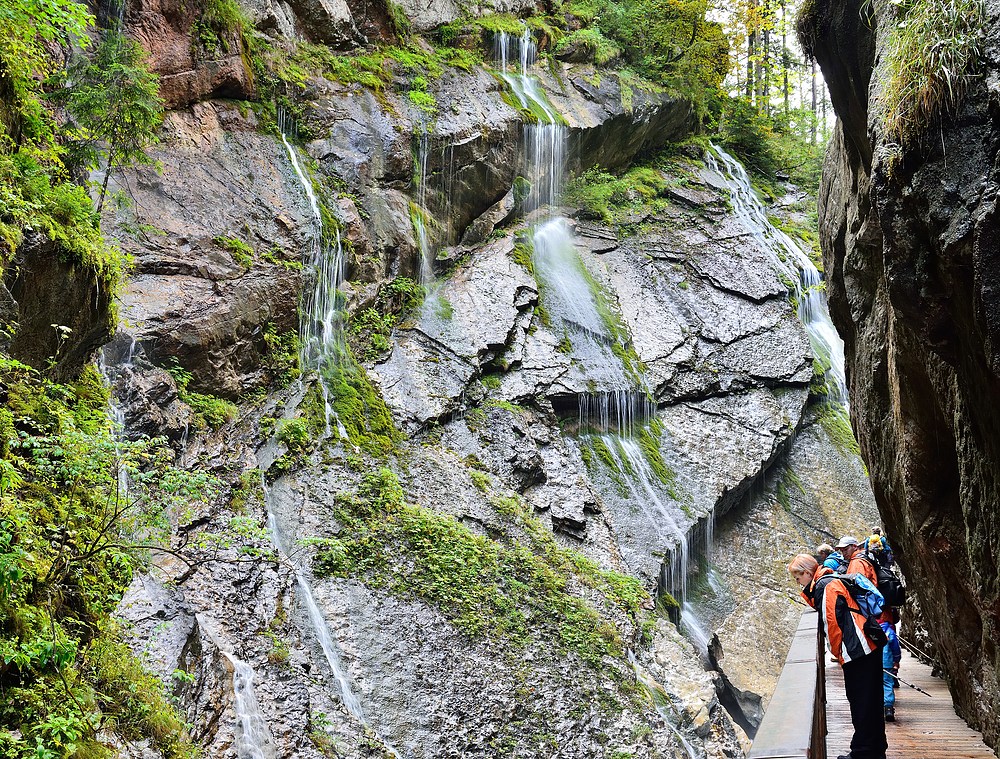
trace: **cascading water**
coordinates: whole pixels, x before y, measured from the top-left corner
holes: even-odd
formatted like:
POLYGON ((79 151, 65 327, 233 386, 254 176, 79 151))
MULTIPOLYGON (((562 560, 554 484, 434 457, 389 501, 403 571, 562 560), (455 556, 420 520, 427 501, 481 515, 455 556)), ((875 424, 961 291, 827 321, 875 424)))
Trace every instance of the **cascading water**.
POLYGON ((745 168, 734 158, 717 146, 712 145, 712 150, 705 156, 709 167, 718 175, 729 190, 734 214, 760 246, 772 256, 775 265, 793 285, 798 306, 798 316, 807 330, 814 353, 828 365, 828 396, 831 401, 846 407, 848 403, 843 343, 832 323, 825 299, 821 275, 806 253, 786 234, 777 228, 769 221, 764 207, 753 190, 745 168))
POLYGON ((255 673, 251 666, 226 651, 221 651, 233 667, 234 706, 237 718, 236 745, 238 759, 275 759, 277 755, 274 742, 260 709, 253 684, 255 673))
MULTIPOLYGON (((542 288, 542 299, 557 331, 561 328, 568 353, 593 390, 577 395, 579 432, 592 435, 609 453, 618 472, 623 477, 629 503, 639 507, 659 529, 669 555, 660 588, 682 602, 687 593, 688 558, 696 538, 683 525, 689 520, 654 472, 641 445, 633 437, 641 430, 654 436, 648 425, 657 411, 641 377, 626 368, 620 356, 624 347, 616 329, 609 324, 609 310, 575 246, 569 222, 551 211, 559 202, 565 167, 566 128, 529 71, 538 51, 527 29, 520 36, 500 32, 495 39, 495 58, 501 76, 523 108, 538 120, 525 126, 525 171, 532 187, 524 206, 526 214, 538 211, 538 220, 532 235, 535 271, 542 288), (520 69, 513 70, 515 60, 520 69)), ((702 522, 711 524, 715 515, 711 515, 702 522)))
POLYGON ((332 672, 340 688, 343 701, 346 709, 363 724, 367 725, 360 700, 354 692, 342 665, 337 647, 331 635, 324 616, 315 601, 314 595, 305 574, 290 558, 281 536, 276 516, 271 504, 271 492, 262 473, 261 480, 267 512, 267 521, 273 544, 280 554, 287 559, 294 571, 300 598, 306 607, 314 632, 332 672))
POLYGON ((312 183, 303 170, 296 151, 288 140, 286 134, 290 127, 283 112, 279 112, 279 125, 281 136, 296 175, 306 194, 313 217, 314 231, 310 247, 304 253, 303 262, 315 276, 314 286, 303 304, 300 326, 300 366, 303 371, 312 370, 318 373, 324 401, 326 421, 326 437, 330 434, 332 423, 337 423, 342 439, 346 439, 346 433, 332 408, 328 387, 324 379, 324 371, 342 365, 347 352, 339 290, 345 278, 345 257, 339 229, 335 231, 332 242, 324 228, 323 219, 312 183))
POLYGON ((647 394, 628 373, 616 352, 620 340, 609 325, 607 308, 603 308, 597 288, 579 256, 568 221, 553 212, 559 201, 566 169, 567 130, 562 118, 549 102, 530 70, 537 57, 537 45, 526 27, 520 35, 501 32, 495 36, 495 59, 500 75, 522 107, 533 115, 535 121, 525 125, 525 172, 531 187, 522 207, 526 215, 538 211, 532 237, 534 267, 542 289, 546 309, 562 330, 565 347, 595 391, 578 394, 580 429, 598 428, 606 431, 614 424, 621 432, 647 420, 653 410, 647 394))
MULTIPOLYGON (((325 373, 344 365, 347 354, 339 292, 345 273, 343 248, 338 230, 332 245, 324 231, 322 216, 312 184, 302 169, 296 152, 286 137, 286 124, 282 123, 281 136, 295 172, 306 193, 313 216, 315 231, 312 244, 305 257, 306 263, 315 272, 316 280, 312 292, 304 304, 301 331, 300 363, 303 369, 312 369, 318 373, 326 410, 327 435, 333 422, 337 423, 342 441, 347 439, 347 433, 331 407, 325 373)), ((341 660, 338 649, 325 618, 317 603, 305 572, 292 562, 282 539, 269 488, 262 470, 261 480, 267 512, 267 521, 274 546, 289 562, 295 573, 298 594, 306 610, 317 641, 338 684, 345 707, 363 726, 368 727, 360 700, 354 692, 341 660)), ((392 755, 399 756, 388 744, 384 744, 392 755)))
POLYGON ((429 217, 427 211, 428 167, 430 148, 430 138, 428 129, 426 125, 421 125, 420 134, 417 146, 416 160, 417 198, 416 205, 411 210, 412 221, 416 235, 420 259, 419 266, 419 283, 425 287, 431 287, 434 280, 432 254, 427 226, 429 217))
POLYGON ((700 759, 691 741, 676 727, 677 715, 671 712, 670 707, 671 701, 663 687, 653 679, 650 675, 638 662, 631 648, 628 652, 628 659, 633 668, 637 681, 649 694, 657 710, 668 727, 678 740, 688 759, 700 759))
MULTIPOLYGON (((109 388, 108 415, 111 422, 113 435, 116 442, 116 448, 125 435, 126 420, 124 408, 118 404, 114 391, 116 379, 123 373, 127 376, 134 368, 134 363, 137 347, 137 341, 133 336, 126 354, 116 363, 109 362, 107 352, 107 345, 99 351, 97 367, 100 374, 109 388)), ((130 488, 130 481, 127 468, 123 461, 119 461, 117 471, 118 497, 122 503, 128 502, 130 488)))
POLYGON ((214 621, 197 612, 195 616, 200 630, 211 640, 222 655, 229 661, 233 671, 232 679, 234 699, 234 708, 237 720, 236 729, 236 743, 237 759, 278 759, 275 744, 259 705, 254 687, 255 672, 251 666, 237 657, 218 639, 214 621))

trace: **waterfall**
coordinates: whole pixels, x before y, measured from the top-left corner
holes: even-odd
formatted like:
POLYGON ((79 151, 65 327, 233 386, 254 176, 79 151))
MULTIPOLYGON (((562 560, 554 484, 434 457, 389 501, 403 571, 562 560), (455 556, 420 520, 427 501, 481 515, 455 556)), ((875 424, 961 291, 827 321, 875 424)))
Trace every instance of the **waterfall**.
POLYGON ((273 740, 259 706, 253 685, 255 672, 252 667, 232 654, 220 649, 233 667, 234 708, 237 718, 236 745, 238 759, 275 759, 276 753, 273 740))
POLYGON ((300 362, 303 369, 321 370, 326 365, 339 363, 343 355, 345 342, 338 290, 345 279, 345 259, 339 229, 335 231, 332 244, 324 227, 323 218, 312 183, 302 168, 296 151, 289 142, 284 124, 280 134, 296 175, 306 194, 313 218, 314 232, 310 246, 303 256, 305 265, 316 274, 312 291, 303 304, 303 316, 300 328, 300 362))
POLYGON ((324 403, 326 428, 324 438, 330 436, 333 422, 337 425, 341 440, 347 440, 347 433, 333 409, 324 371, 344 365, 347 352, 339 290, 345 279, 345 257, 339 228, 335 232, 332 244, 324 227, 323 218, 312 183, 302 168, 296 151, 287 139, 287 132, 294 128, 280 110, 278 117, 281 139, 286 149, 295 173, 307 197, 313 219, 313 234, 310 246, 303 254, 303 262, 314 275, 315 279, 312 290, 304 300, 301 308, 299 361, 302 371, 313 370, 318 374, 324 403))
POLYGON ((709 167, 722 178, 724 185, 729 189, 733 212, 747 231, 772 258, 775 265, 793 286, 798 306, 797 315, 807 330, 814 354, 829 365, 828 376, 829 398, 835 403, 847 407, 848 401, 843 343, 833 325, 826 303, 821 276, 807 254, 786 234, 773 226, 767 217, 766 210, 754 192, 743 164, 713 144, 712 149, 705 157, 709 167))
POLYGON ((672 713, 669 707, 671 700, 661 685, 653 679, 651 675, 642 668, 631 649, 627 652, 629 661, 633 668, 637 681, 648 693, 657 711, 661 716, 667 726, 678 740, 688 759, 700 759, 691 741, 686 738, 675 725, 676 715, 672 713))
POLYGON ((286 559, 294 571, 300 598, 305 606, 317 640, 330 667, 331 671, 339 686, 343 702, 348 711, 362 723, 367 726, 360 700, 354 692, 341 662, 338 650, 325 619, 315 600, 312 589, 304 572, 289 557, 289 553, 281 536, 276 515, 272 506, 271 492, 261 471, 261 482, 267 514, 267 523, 273 544, 280 555, 286 559))
POLYGON ((530 69, 537 57, 537 45, 526 27, 520 35, 501 32, 494 37, 494 52, 499 74, 523 109, 531 113, 534 121, 524 125, 525 148, 524 171, 531 187, 522 207, 526 215, 538 211, 532 235, 533 261, 546 309, 555 322, 552 329, 563 332, 563 345, 593 389, 589 392, 578 394, 578 415, 581 429, 609 429, 630 432, 635 424, 647 421, 654 410, 645 388, 625 367, 619 355, 624 352, 624 345, 597 284, 587 270, 577 250, 569 222, 552 210, 559 204, 566 168, 567 129, 561 117, 549 102, 530 69))
MULTIPOLYGON (((109 389, 108 416, 112 426, 112 435, 115 442, 116 454, 120 453, 120 444, 125 437, 126 418, 124 408, 117 402, 114 391, 116 380, 121 374, 133 372, 137 346, 136 338, 132 337, 127 352, 116 362, 108 361, 107 346, 102 347, 98 355, 97 368, 109 389)), ((117 471, 117 483, 118 497, 121 502, 127 502, 129 496, 131 483, 125 463, 121 461, 119 456, 117 471)))
POLYGON ((255 672, 251 666, 237 657, 219 640, 213 619, 205 617, 200 613, 195 613, 198 627, 212 642, 219 651, 229 662, 233 671, 232 683, 236 718, 236 743, 237 759, 278 759, 273 739, 268 728, 255 693, 254 684, 255 672))
POLYGON ((411 210, 412 221, 416 235, 419 254, 420 257, 418 283, 426 287, 432 286, 434 279, 432 254, 427 226, 428 222, 427 203, 428 165, 430 150, 430 142, 429 131, 427 125, 422 125, 417 143, 415 179, 417 183, 416 192, 417 196, 416 207, 411 210))

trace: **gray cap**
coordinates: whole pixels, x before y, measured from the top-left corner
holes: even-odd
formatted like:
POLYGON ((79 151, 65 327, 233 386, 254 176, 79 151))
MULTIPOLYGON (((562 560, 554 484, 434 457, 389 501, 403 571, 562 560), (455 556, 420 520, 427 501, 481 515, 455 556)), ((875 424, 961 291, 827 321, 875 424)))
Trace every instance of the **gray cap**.
POLYGON ((854 537, 849 535, 842 537, 836 546, 837 549, 841 549, 848 546, 859 546, 859 541, 854 537))

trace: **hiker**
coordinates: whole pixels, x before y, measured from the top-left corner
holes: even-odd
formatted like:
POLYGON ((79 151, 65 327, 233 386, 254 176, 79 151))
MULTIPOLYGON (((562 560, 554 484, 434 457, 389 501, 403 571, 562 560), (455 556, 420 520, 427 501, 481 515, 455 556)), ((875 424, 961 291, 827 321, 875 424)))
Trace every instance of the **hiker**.
POLYGON ((863 551, 870 556, 878 564, 886 567, 890 567, 894 561, 892 551, 887 538, 882 533, 881 527, 872 527, 872 534, 865 541, 863 545, 863 551))
POLYGON ((898 680, 894 675, 898 674, 899 665, 901 660, 901 649, 895 627, 892 621, 891 610, 889 610, 889 620, 884 619, 884 615, 879 619, 880 625, 889 640, 882 650, 883 686, 883 698, 884 718, 886 722, 895 722, 895 695, 894 688, 898 685, 898 680), (891 674, 885 670, 891 670, 891 674))
POLYGON ((828 544, 824 543, 817 547, 818 560, 821 564, 835 572, 845 573, 847 569, 847 562, 841 553, 828 544))
POLYGON ((854 733, 849 753, 840 755, 836 759, 885 759, 887 746, 885 732, 884 711, 878 708, 882 703, 882 655, 877 642, 865 632, 865 619, 857 603, 851 596, 846 585, 826 567, 821 567, 813 556, 806 554, 797 554, 787 566, 794 580, 802 587, 802 594, 807 603, 819 612, 821 623, 826 634, 829 650, 842 667, 846 695, 849 702, 854 733))
POLYGON ((865 556, 857 538, 848 535, 841 538, 836 547, 848 562, 847 573, 859 573, 868 578, 874 585, 878 586, 878 579, 874 564, 871 559, 865 556))

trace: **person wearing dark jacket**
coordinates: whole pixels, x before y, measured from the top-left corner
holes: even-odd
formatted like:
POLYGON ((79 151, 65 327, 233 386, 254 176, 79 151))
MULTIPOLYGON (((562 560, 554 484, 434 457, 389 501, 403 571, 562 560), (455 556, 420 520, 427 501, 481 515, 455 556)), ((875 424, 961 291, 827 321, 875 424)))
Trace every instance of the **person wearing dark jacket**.
POLYGON ((820 566, 812 555, 798 553, 789 564, 787 569, 802 588, 803 599, 819 613, 830 652, 842 666, 846 695, 849 702, 854 733, 849 754, 839 755, 836 759, 886 759, 887 746, 883 707, 881 646, 864 631, 865 618, 846 587, 828 568, 820 566))

